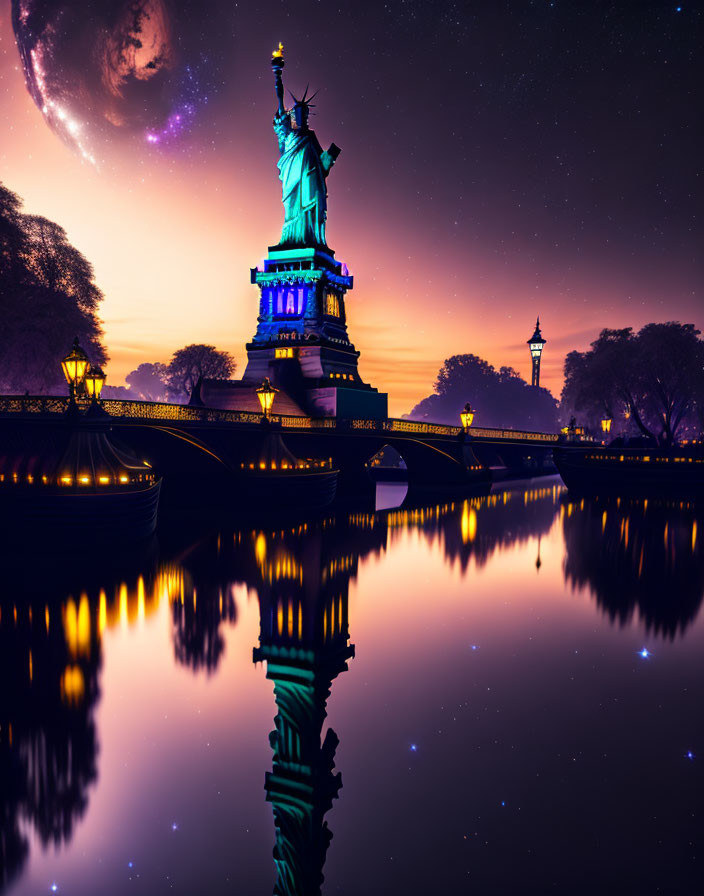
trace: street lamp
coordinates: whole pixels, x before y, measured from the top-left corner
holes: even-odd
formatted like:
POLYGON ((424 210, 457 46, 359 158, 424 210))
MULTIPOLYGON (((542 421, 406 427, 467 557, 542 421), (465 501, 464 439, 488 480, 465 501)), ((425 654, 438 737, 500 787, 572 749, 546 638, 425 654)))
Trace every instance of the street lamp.
POLYGON ((539 317, 538 316, 534 333, 527 342, 529 346, 532 362, 532 386, 539 387, 540 369, 541 357, 544 346, 547 340, 543 339, 540 329, 539 317))
POLYGON ((467 432, 472 423, 475 413, 475 412, 471 407, 469 403, 467 403, 464 408, 462 412, 460 413, 460 417, 463 429, 467 432))
POLYGON ((85 352, 80 345, 77 337, 75 337, 72 348, 68 355, 63 359, 61 363, 64 375, 69 386, 70 398, 73 403, 75 399, 77 388, 83 380, 88 364, 88 358, 85 352))
POLYGON ((260 387, 256 391, 262 410, 265 420, 268 419, 273 403, 276 394, 279 390, 273 387, 268 377, 266 377, 260 387))
POLYGON ((99 400, 106 377, 101 368, 96 366, 89 366, 84 378, 85 385, 88 396, 95 401, 99 400))

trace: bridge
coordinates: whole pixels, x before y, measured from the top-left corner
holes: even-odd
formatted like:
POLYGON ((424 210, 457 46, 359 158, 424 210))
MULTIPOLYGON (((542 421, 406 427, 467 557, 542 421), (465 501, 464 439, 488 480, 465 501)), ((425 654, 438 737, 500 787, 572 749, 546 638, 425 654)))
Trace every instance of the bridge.
MULTIPOLYGON (((521 476, 552 472, 551 451, 558 438, 555 434, 475 427, 468 428, 394 418, 381 419, 301 416, 270 414, 268 420, 260 413, 184 405, 107 398, 99 404, 107 416, 112 433, 150 461, 167 483, 227 483, 246 475, 260 456, 265 438, 273 432, 280 434, 287 448, 298 457, 329 459, 340 474, 338 489, 341 494, 359 493, 372 487, 368 461, 387 445, 396 450, 406 464, 410 490, 460 493, 479 480, 481 471, 502 469, 504 476, 521 476)), ((0 432, 20 431, 41 441, 42 434, 66 425, 69 398, 49 396, 0 396, 0 432)))

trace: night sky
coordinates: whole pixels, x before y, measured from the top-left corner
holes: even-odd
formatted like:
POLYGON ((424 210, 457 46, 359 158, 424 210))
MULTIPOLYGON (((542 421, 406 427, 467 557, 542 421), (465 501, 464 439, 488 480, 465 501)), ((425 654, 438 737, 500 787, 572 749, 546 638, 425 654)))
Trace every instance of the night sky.
POLYGON ((704 325, 702 294, 702 64, 704 13, 695 5, 660 2, 348 2, 186 2, 146 0, 149 46, 126 60, 119 50, 127 3, 64 3, 23 0, 17 5, 25 51, 42 15, 53 29, 28 89, 13 31, 10 0, 0 4, 0 180, 24 197, 27 210, 55 219, 92 263, 106 298, 102 308, 113 385, 141 361, 164 360, 188 341, 212 342, 244 361, 244 344, 254 333, 258 293, 248 275, 278 239, 283 218, 271 121, 275 106, 269 55, 280 39, 286 47, 285 85, 298 94, 308 83, 319 92, 312 124, 323 146, 336 142, 343 151, 329 179, 328 242, 356 277, 348 306, 351 339, 361 351, 361 372, 373 384, 390 392, 392 414, 403 413, 430 391, 438 366, 450 354, 473 351, 498 366, 509 363, 529 378, 528 340, 538 313, 548 342, 543 359, 543 383, 559 394, 564 354, 595 339, 600 329, 674 319, 704 325))

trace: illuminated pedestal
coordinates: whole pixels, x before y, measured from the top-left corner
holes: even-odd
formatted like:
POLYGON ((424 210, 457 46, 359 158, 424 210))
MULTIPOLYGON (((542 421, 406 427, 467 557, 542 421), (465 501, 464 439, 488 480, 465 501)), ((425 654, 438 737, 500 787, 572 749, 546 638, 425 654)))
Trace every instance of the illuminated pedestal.
POLYGON ((262 269, 252 269, 250 281, 260 287, 260 307, 256 333, 247 347, 248 361, 242 382, 248 384, 261 383, 265 377, 300 404, 307 412, 315 416, 361 417, 381 419, 387 417, 387 396, 362 381, 358 371, 359 353, 349 339, 346 326, 345 295, 353 286, 353 278, 348 274, 345 266, 335 260, 333 251, 314 248, 281 249, 272 247, 262 269))

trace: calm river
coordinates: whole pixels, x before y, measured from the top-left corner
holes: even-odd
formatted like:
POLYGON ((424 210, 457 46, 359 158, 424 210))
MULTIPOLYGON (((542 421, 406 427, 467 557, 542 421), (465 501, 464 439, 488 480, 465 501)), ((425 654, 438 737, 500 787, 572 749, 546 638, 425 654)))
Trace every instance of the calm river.
POLYGON ((500 488, 486 498, 380 511, 337 511, 324 517, 244 525, 174 526, 138 552, 105 548, 104 557, 79 560, 39 554, 3 557, 0 607, 0 891, 15 896, 125 894, 346 894, 691 894, 704 892, 704 512, 689 505, 630 500, 569 501, 557 479, 500 488))

